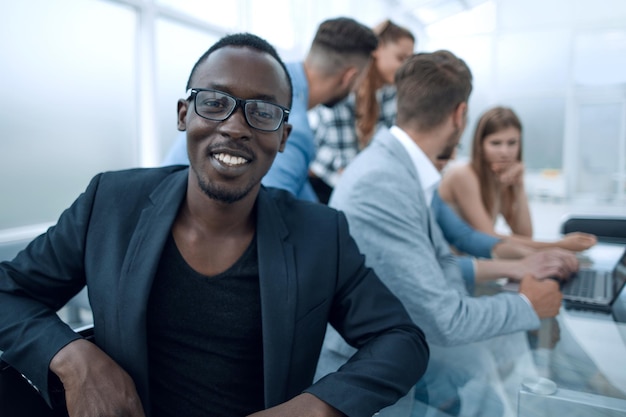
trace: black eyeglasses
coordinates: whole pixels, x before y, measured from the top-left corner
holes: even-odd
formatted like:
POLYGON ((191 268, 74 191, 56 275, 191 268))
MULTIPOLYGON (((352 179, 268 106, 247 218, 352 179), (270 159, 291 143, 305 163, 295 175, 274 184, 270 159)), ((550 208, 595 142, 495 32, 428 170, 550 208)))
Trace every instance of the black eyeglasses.
POLYGON ((189 96, 188 100, 194 99, 194 106, 196 114, 209 120, 218 121, 223 121, 227 119, 240 107, 242 107, 247 123, 252 127, 261 131, 270 132, 278 130, 282 123, 287 121, 289 113, 289 109, 280 105, 262 100, 247 100, 241 99, 217 90, 193 88, 188 91, 189 96))

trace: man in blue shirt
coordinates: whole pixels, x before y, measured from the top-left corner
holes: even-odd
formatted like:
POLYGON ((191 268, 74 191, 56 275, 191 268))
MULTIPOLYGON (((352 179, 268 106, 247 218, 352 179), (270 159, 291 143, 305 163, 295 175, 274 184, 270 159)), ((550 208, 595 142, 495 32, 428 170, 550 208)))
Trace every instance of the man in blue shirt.
MULTIPOLYGON (((293 83, 292 107, 289 116, 289 122, 293 127, 283 152, 278 154, 270 170, 262 180, 264 185, 288 190, 298 198, 317 202, 317 198, 308 180, 308 168, 316 153, 313 133, 308 122, 307 111, 320 103, 330 107, 346 98, 371 60, 371 53, 376 49, 378 42, 377 37, 370 28, 350 18, 341 17, 321 22, 304 62, 286 64, 293 83)), ((163 165, 180 164, 188 164, 186 143, 183 137, 178 139, 164 160, 163 165)))

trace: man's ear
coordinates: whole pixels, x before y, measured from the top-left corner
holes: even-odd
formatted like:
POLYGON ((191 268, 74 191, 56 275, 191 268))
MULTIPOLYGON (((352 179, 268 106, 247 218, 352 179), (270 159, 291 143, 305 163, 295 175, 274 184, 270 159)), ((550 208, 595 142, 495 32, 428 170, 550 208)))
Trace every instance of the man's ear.
POLYGON ((379 43, 379 45, 371 54, 372 58, 376 59, 380 59, 379 58, 381 48, 381 46, 379 43))
POLYGON ((461 130, 465 129, 466 124, 467 120, 467 115, 468 107, 466 102, 461 102, 454 111, 453 116, 454 127, 461 130))
POLYGON ((359 70, 355 67, 351 66, 347 68, 346 68, 343 73, 341 77, 340 84, 340 89, 344 89, 353 85, 353 82, 359 74, 359 70))
POLYGON ((289 135, 292 129, 292 125, 287 123, 283 123, 282 135, 281 140, 279 148, 279 152, 283 152, 285 148, 288 138, 289 135))
POLYGON ((179 131, 185 131, 186 129, 186 117, 190 102, 186 100, 180 99, 179 98, 177 105, 178 116, 178 120, 177 127, 179 131))

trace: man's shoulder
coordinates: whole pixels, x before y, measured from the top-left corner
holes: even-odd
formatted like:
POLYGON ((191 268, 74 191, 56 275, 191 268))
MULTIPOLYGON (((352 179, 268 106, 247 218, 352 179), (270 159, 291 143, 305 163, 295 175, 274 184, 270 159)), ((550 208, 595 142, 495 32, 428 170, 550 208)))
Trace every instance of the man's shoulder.
POLYGON ((381 171, 398 174, 400 161, 396 158, 391 149, 390 141, 395 140, 387 127, 381 127, 377 132, 369 145, 354 158, 346 168, 342 176, 349 172, 360 177, 364 175, 373 176, 380 175, 381 171))
POLYGON ((446 169, 445 175, 455 177, 461 177, 469 175, 476 176, 469 162, 462 162, 460 163, 455 163, 450 166, 446 169))
POLYGON ((333 229, 337 224, 338 210, 330 207, 324 204, 295 198, 292 193, 282 189, 271 187, 264 187, 266 193, 279 212, 282 220, 289 229, 295 228, 302 229, 313 229, 329 226, 333 229))
POLYGON ((166 177, 176 172, 185 170, 189 167, 186 165, 169 165, 169 166, 150 168, 133 168, 111 171, 105 171, 99 175, 104 179, 114 181, 122 181, 126 183, 152 181, 157 181, 166 177))
POLYGON ((296 198, 291 192, 283 189, 269 186, 263 186, 264 190, 280 211, 295 216, 299 216, 305 213, 314 213, 324 216, 335 215, 337 211, 323 204, 296 198))
POLYGON ((442 176, 441 183, 443 188, 453 187, 456 188, 463 188, 469 183, 476 182, 478 181, 478 177, 469 163, 457 163, 449 167, 448 167, 442 176))
POLYGON ((173 175, 187 175, 183 172, 187 170, 189 166, 183 165, 173 165, 171 166, 152 168, 135 168, 120 170, 103 172, 96 176, 92 181, 92 185, 97 183, 98 193, 107 192, 122 193, 136 196, 149 194, 169 177, 173 175))

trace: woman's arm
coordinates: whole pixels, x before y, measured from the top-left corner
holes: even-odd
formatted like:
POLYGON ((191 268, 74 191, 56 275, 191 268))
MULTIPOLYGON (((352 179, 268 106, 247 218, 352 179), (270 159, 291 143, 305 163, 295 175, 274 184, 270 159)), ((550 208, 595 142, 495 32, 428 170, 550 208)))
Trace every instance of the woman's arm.
POLYGON ((431 209, 439 226, 442 231, 447 242, 459 251, 477 257, 486 258, 490 258, 494 249, 501 240, 501 239, 491 235, 477 231, 463 220, 457 214, 446 202, 441 199, 438 192, 435 192, 431 204, 431 209))
POLYGON ((482 202, 480 189, 478 178, 469 165, 465 165, 454 169, 448 172, 442 179, 439 189, 439 193, 442 199, 453 207, 456 207, 460 216, 471 226, 478 231, 489 234, 494 236, 498 236, 495 232, 493 220, 482 202))
POLYGON ((527 246, 534 249, 559 248, 577 252, 585 250, 589 248, 597 243, 597 239, 594 235, 578 232, 572 232, 555 241, 538 241, 526 236, 516 235, 511 235, 506 237, 507 240, 527 246))
MULTIPOLYGON (((578 232, 570 233, 556 241, 537 241, 528 236, 516 234, 504 235, 496 233, 492 221, 481 200, 478 178, 468 165, 449 171, 443 178, 439 188, 439 195, 443 200, 457 209, 461 217, 474 228, 482 232, 501 238, 505 238, 508 242, 528 247, 534 250, 552 248, 560 248, 572 251, 583 251, 594 245, 598 241, 594 235, 578 232)), ((523 202, 529 214, 527 197, 524 192, 523 202)), ((497 258, 508 258, 512 256, 495 254, 497 258)), ((528 253, 519 253, 523 256, 528 253)))
POLYGON ((527 196, 524 185, 524 166, 520 161, 510 165, 497 175, 497 179, 502 187, 510 191, 506 194, 502 202, 502 213, 507 223, 513 234, 530 237, 533 235, 533 228, 527 196))

